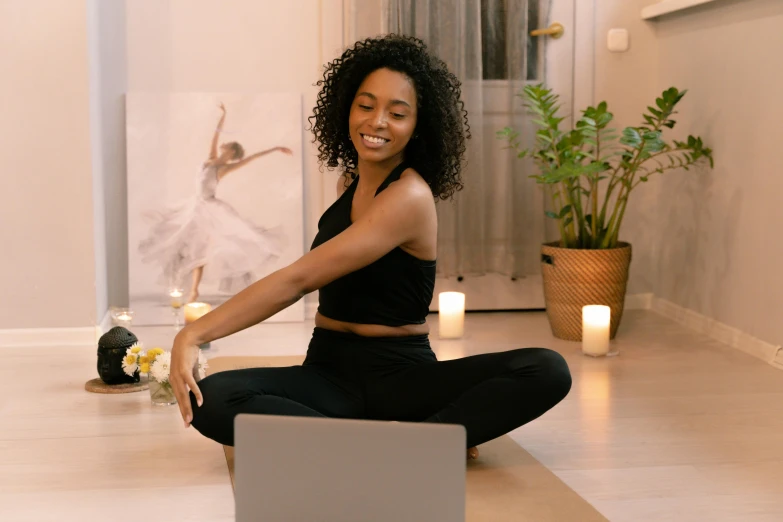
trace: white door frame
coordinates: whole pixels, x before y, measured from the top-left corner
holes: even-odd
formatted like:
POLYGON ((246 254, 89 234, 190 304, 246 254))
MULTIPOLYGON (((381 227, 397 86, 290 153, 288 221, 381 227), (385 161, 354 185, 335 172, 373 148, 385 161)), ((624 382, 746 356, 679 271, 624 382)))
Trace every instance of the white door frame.
POLYGON ((574 0, 574 29, 575 33, 573 106, 580 110, 596 102, 594 98, 595 88, 595 55, 597 43, 595 29, 595 8, 596 0, 574 0))
MULTIPOLYGON (((381 13, 384 0, 318 0, 321 17, 321 62, 325 63, 337 56, 356 39, 380 33, 382 25, 381 13), (364 9, 378 14, 376 30, 374 20, 366 20, 359 24, 351 23, 352 13, 360 1, 364 9)), ((574 117, 578 117, 579 111, 595 103, 594 58, 597 43, 595 37, 595 0, 550 0, 554 2, 573 2, 573 17, 569 20, 555 20, 558 16, 556 6, 553 10, 553 21, 562 21, 566 31, 573 31, 573 69, 570 81, 571 98, 561 97, 562 101, 570 108, 574 117)), ((486 278, 468 286, 475 287, 469 291, 481 301, 468 308, 474 309, 492 309, 492 296, 508 290, 500 278, 486 278)), ((542 286, 540 278, 531 277, 515 281, 513 291, 527 296, 516 305, 525 308, 543 308, 542 286)), ((453 278, 444 279, 438 278, 431 310, 437 310, 437 294, 442 291, 465 289, 466 281, 460 282, 453 278)), ((326 171, 323 186, 323 212, 336 198, 336 175, 330 177, 326 171)), ((556 81, 569 81, 568 77, 560 77, 556 81)))

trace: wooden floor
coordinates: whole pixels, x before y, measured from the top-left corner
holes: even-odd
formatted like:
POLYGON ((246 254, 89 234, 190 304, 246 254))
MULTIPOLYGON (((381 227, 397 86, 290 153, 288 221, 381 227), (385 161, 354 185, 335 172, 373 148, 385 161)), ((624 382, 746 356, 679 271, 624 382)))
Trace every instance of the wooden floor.
MULTIPOLYGON (((610 359, 592 359, 579 354, 579 344, 553 340, 543 313, 468 315, 466 339, 441 342, 433 335, 433 346, 441 359, 528 346, 548 346, 564 354, 571 368, 575 385, 566 400, 542 418, 513 432, 512 437, 612 521, 783 521, 783 371, 696 334, 649 311, 627 311, 617 342, 621 356, 610 359)), ((0 521, 118 521, 162 518, 181 521, 233 521, 233 498, 221 447, 182 427, 177 408, 152 408, 146 392, 114 396, 85 393, 83 383, 96 376, 96 347, 0 348, 0 521)), ((308 324, 263 325, 214 344, 209 355, 255 354, 280 355, 304 353, 311 329, 308 324)), ((134 329, 146 346, 169 346, 174 330, 167 328, 134 329)), ((436 332, 437 316, 430 319, 436 332)))

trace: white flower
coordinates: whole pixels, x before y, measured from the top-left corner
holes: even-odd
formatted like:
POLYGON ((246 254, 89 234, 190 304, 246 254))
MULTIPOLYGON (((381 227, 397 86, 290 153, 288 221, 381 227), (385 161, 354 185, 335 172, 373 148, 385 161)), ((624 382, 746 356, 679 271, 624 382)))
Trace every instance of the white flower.
POLYGON ((139 342, 136 342, 130 347, 126 350, 126 355, 140 355, 143 350, 143 344, 139 342))
POLYGON ((128 353, 122 360, 122 366, 124 373, 130 376, 134 376, 135 372, 139 369, 138 362, 138 356, 132 353, 128 353))
POLYGON ((170 370, 171 356, 171 352, 165 352, 157 356, 155 362, 151 365, 150 374, 155 381, 162 383, 168 382, 170 370))

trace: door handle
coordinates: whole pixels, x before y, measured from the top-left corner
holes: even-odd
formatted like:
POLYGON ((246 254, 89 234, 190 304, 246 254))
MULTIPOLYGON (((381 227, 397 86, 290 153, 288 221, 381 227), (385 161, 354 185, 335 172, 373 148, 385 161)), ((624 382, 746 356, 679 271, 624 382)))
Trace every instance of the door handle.
POLYGON ((561 37, 564 33, 564 26, 558 22, 554 22, 547 28, 543 28, 534 30, 530 32, 530 36, 550 36, 556 39, 561 37))

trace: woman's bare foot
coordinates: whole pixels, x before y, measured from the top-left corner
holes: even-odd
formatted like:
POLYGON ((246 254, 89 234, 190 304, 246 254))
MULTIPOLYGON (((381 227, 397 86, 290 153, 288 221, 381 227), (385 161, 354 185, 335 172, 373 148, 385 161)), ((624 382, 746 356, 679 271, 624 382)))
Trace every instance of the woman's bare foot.
POLYGON ((479 451, 478 451, 477 447, 472 447, 467 450, 467 459, 470 460, 477 459, 479 455, 479 451))
POLYGON ((197 301, 199 296, 199 292, 198 291, 194 289, 193 291, 192 289, 188 297, 188 303, 192 303, 197 301))

